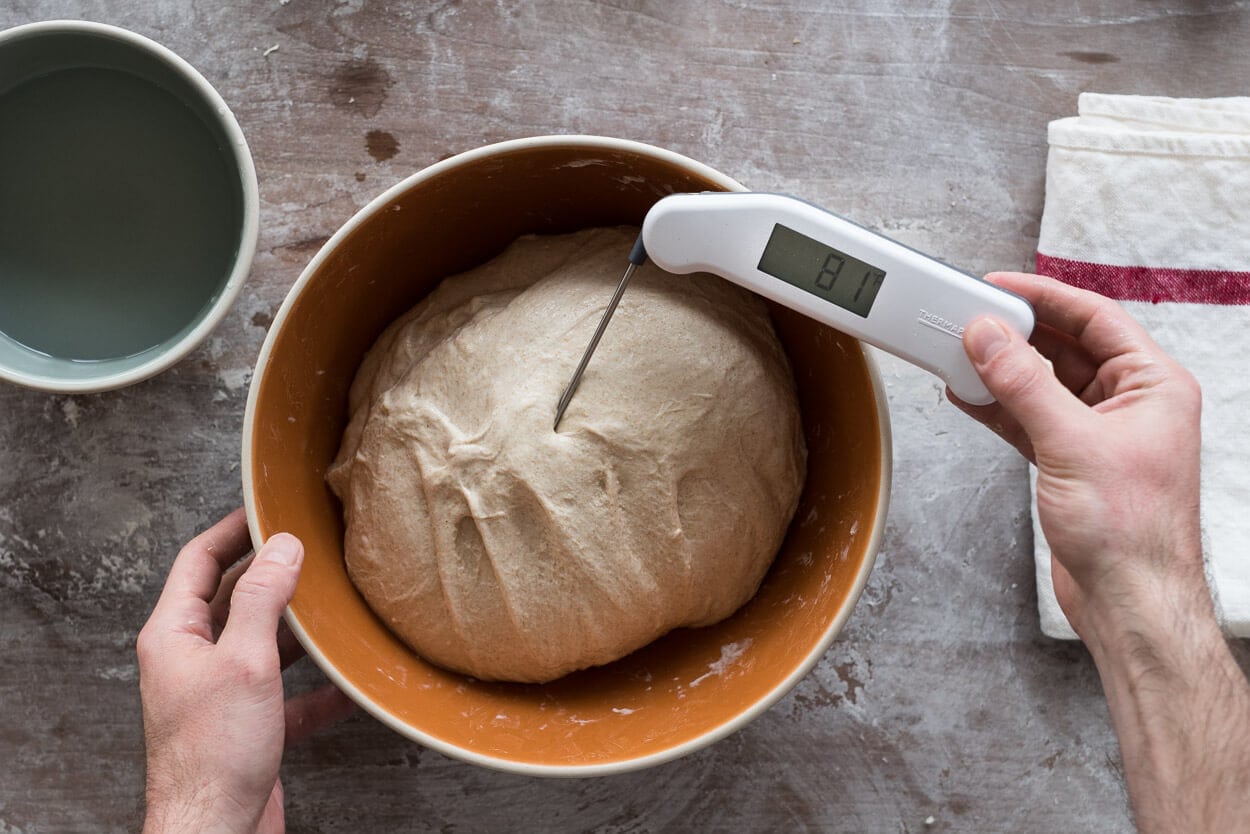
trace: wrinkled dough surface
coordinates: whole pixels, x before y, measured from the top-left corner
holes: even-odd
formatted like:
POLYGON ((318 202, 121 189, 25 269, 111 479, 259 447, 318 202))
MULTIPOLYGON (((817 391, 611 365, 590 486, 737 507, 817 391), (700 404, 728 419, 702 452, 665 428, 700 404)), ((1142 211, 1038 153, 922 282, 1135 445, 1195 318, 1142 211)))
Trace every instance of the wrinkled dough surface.
POLYGON ((373 610, 407 644, 432 663, 483 679, 540 682, 617 659, 677 627, 708 625, 729 616, 753 595, 780 546, 804 481, 806 455, 791 370, 760 299, 712 275, 674 276, 647 265, 636 272, 559 428, 551 430, 555 406, 618 281, 637 230, 620 228, 520 239, 495 260, 447 280, 382 334, 363 362, 350 392, 350 422, 327 480, 345 506, 347 571, 373 610))

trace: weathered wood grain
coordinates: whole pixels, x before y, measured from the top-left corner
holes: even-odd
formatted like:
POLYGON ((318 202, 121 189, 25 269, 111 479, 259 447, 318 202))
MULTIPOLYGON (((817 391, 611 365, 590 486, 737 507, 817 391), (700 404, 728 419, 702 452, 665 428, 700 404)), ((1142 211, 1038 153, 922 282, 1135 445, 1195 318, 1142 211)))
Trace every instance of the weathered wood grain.
MULTIPOLYGON (((1030 266, 1042 204, 1046 122, 1072 113, 1081 90, 1196 96, 1246 94, 1250 3, 1233 0, 1058 0, 863 0, 834 4, 814 0, 461 2, 121 0, 11 0, 0 6, 0 27, 55 17, 82 17, 122 25, 159 40, 198 67, 232 105, 252 146, 262 189, 262 233, 251 280, 215 337, 173 371, 123 392, 70 398, 0 387, 0 832, 134 830, 141 819, 142 743, 133 643, 180 543, 239 503, 239 435, 251 367, 273 313, 311 254, 357 209, 398 179, 450 153, 515 136, 579 131, 641 139, 693 156, 760 189, 794 191, 973 271, 1030 266)), ((1083 649, 1042 639, 1036 625, 1025 470, 1011 452, 944 403, 938 384, 917 370, 884 359, 894 421, 896 477, 888 535, 867 591, 839 642, 790 696, 742 732, 685 760, 642 773, 593 781, 537 781, 463 766, 404 740, 359 716, 287 755, 284 773, 291 831, 1130 831, 1116 747, 1094 669, 1083 649)), ((291 685, 312 686, 317 671, 297 667, 291 685)))

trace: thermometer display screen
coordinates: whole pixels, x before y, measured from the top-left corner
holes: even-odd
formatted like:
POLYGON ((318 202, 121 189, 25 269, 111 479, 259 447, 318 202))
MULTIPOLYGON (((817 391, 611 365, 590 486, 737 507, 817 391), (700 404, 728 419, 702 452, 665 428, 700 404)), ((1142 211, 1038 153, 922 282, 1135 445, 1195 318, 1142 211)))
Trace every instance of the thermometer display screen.
POLYGON ((885 271, 817 241, 780 224, 776 224, 758 263, 759 270, 808 292, 862 317, 868 316, 885 276, 885 271))

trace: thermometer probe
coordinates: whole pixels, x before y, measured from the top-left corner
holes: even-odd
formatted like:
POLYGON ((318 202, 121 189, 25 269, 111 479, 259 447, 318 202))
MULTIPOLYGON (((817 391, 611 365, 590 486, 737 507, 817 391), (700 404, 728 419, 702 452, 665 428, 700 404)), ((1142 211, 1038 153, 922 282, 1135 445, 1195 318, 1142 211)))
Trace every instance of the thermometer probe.
POLYGON ((666 196, 650 208, 629 259, 629 265, 558 404, 554 427, 558 425, 635 269, 648 259, 670 273, 709 272, 906 360, 939 376, 959 398, 975 406, 994 402, 964 352, 961 337, 966 326, 979 315, 991 315, 1027 337, 1035 324, 1031 304, 1018 296, 799 199, 784 195, 748 192, 707 192, 666 196))

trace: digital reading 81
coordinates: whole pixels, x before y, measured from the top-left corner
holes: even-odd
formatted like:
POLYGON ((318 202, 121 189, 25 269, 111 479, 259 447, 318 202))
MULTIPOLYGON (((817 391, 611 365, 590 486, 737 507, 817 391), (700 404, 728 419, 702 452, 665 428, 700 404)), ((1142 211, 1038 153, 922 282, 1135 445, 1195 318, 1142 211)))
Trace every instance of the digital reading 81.
POLYGON ((782 225, 776 224, 759 261, 758 269, 860 316, 867 317, 885 277, 884 271, 782 225))

